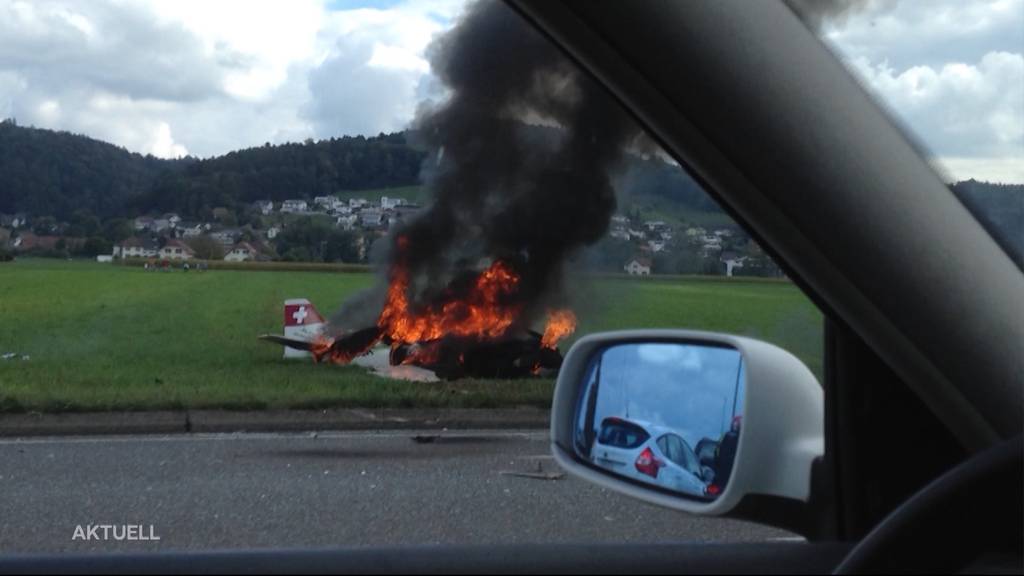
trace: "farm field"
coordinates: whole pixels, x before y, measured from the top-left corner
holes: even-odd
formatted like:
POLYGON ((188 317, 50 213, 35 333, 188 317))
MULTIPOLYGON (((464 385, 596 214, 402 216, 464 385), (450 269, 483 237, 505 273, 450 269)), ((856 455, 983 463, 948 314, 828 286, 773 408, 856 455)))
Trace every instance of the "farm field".
MULTIPOLYGON (((283 299, 307 296, 326 316, 350 295, 373 284, 375 275, 365 272, 259 271, 151 272, 135 267, 52 260, 21 260, 0 265, 0 355, 16 352, 17 356, 0 362, 0 412, 42 411, 46 412, 204 408, 240 409, 357 407, 430 407, 477 408, 549 405, 553 384, 549 378, 511 381, 481 380, 429 383, 390 380, 371 375, 360 367, 315 365, 307 361, 284 361, 279 347, 256 340, 260 333, 280 333, 283 299)), ((592 331, 645 327, 680 327, 736 333, 772 341, 799 356, 816 374, 821 374, 822 323, 819 311, 789 283, 696 278, 642 279, 584 277, 573 279, 574 307, 581 321, 576 337, 592 331)))

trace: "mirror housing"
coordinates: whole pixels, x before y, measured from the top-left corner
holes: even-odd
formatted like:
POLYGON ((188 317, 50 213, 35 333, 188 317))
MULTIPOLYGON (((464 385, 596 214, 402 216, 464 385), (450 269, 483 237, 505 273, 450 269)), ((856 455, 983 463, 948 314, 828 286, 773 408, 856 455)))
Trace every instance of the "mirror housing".
MULTIPOLYGON (((803 363, 790 353, 774 345, 750 338, 708 332, 681 330, 636 330, 593 334, 578 340, 565 357, 557 382, 552 409, 551 436, 553 457, 567 472, 598 485, 656 505, 700 515, 724 515, 735 511, 747 497, 768 497, 805 505, 812 500, 812 469, 816 460, 824 455, 824 392, 817 379, 803 363), (746 380, 742 404, 743 424, 729 481, 720 495, 712 500, 690 498, 627 480, 595 465, 576 453, 575 440, 578 407, 586 386, 585 377, 593 358, 613 346, 647 343, 672 343, 733 348, 741 353, 746 380)), ((642 381, 633 387, 637 395, 643 395, 642 381)), ((779 525, 787 524, 780 518, 779 525)))

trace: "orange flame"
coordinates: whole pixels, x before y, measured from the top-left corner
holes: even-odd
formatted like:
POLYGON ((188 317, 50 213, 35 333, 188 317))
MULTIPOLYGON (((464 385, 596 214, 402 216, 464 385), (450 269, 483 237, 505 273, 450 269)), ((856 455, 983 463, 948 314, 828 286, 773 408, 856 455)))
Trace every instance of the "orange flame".
POLYGON ((407 292, 409 283, 408 275, 405 269, 399 266, 393 270, 385 305, 377 324, 391 341, 408 343, 434 340, 450 335, 463 337, 498 338, 504 335, 517 318, 522 309, 521 304, 503 302, 516 290, 520 277, 503 261, 497 261, 478 276, 473 287, 465 297, 457 300, 453 299, 419 312, 410 310, 407 292))
MULTIPOLYGON (((335 346, 335 341, 324 337, 317 339, 311 347, 314 360, 345 364, 367 351, 380 340, 391 343, 393 351, 403 344, 416 344, 400 362, 404 364, 414 363, 430 364, 439 360, 442 349, 439 340, 447 336, 493 340, 504 337, 520 317, 524 304, 512 298, 518 289, 521 278, 511 265, 501 260, 496 261, 477 276, 469 290, 461 297, 452 296, 423 308, 413 308, 408 297, 410 282, 408 270, 399 260, 392 268, 384 306, 377 322, 378 334, 373 334, 372 341, 360 340, 358 345, 364 349, 343 350, 346 346, 335 346)), ((556 310, 550 312, 541 342, 543 347, 554 349, 559 340, 575 331, 577 319, 570 310, 556 310)), ((400 236, 397 240, 397 248, 401 252, 408 246, 408 239, 400 236)), ((464 364, 464 356, 460 355, 459 363, 464 364)))
POLYGON ((571 310, 565 309, 550 311, 545 329, 542 338, 541 345, 546 348, 555 348, 558 342, 563 338, 571 334, 575 331, 577 324, 577 319, 575 315, 571 310))

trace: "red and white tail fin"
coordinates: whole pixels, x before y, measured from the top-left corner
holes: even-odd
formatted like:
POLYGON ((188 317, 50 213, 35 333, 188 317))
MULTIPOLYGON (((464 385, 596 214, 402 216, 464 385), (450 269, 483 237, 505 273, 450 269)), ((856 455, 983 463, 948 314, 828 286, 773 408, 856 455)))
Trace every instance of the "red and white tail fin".
MULTIPOLYGON (((284 336, 289 339, 305 341, 311 341, 321 334, 325 321, 313 305, 307 298, 285 300, 284 309, 284 336)), ((309 352, 285 346, 284 353, 284 358, 291 358, 310 357, 309 352)))

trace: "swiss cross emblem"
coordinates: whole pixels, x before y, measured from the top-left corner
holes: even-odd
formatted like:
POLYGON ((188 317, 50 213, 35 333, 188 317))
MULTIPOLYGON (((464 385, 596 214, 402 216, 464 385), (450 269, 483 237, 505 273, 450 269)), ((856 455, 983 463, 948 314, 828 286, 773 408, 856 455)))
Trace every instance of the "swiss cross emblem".
POLYGON ((305 306, 301 306, 291 315, 297 324, 303 324, 308 314, 305 306))

